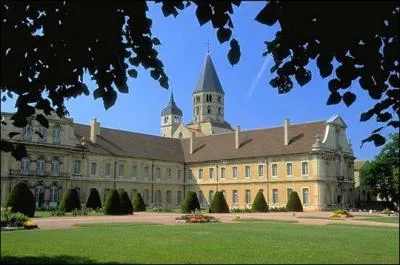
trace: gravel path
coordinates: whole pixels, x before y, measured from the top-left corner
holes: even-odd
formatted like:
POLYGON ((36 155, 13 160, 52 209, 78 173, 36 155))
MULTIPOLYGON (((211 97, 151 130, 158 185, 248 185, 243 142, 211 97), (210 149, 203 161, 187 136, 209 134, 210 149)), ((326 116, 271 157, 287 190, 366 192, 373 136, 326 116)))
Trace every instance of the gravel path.
MULTIPOLYGON (((221 222, 226 223, 230 223, 234 222, 234 218, 239 215, 241 219, 248 218, 274 220, 282 220, 297 221, 298 224, 311 225, 326 225, 330 223, 377 226, 392 227, 399 228, 399 223, 386 223, 370 221, 358 220, 355 218, 363 218, 358 215, 366 215, 366 213, 352 213, 356 217, 337 220, 325 219, 316 219, 319 218, 329 218, 331 212, 307 212, 297 213, 285 212, 275 213, 272 212, 268 213, 244 213, 214 214, 210 214, 220 219, 221 222)), ((172 213, 160 213, 138 212, 133 215, 125 216, 88 216, 66 217, 56 217, 32 218, 33 221, 38 224, 40 229, 51 229, 70 228, 76 224, 101 223, 130 222, 147 222, 171 225, 176 225, 175 218, 182 214, 172 213)))

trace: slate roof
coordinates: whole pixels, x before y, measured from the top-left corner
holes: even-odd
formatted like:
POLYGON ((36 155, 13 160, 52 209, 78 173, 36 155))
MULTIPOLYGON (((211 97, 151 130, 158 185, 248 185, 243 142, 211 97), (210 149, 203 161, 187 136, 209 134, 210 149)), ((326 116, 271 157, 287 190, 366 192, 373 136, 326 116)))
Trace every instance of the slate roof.
MULTIPOLYGON (((179 162, 196 162, 270 156, 279 155, 305 153, 311 152, 317 131, 321 132, 325 132, 325 121, 320 121, 304 124, 290 125, 289 129, 291 137, 291 140, 288 146, 284 145, 284 136, 283 127, 244 131, 240 131, 240 148, 236 149, 234 144, 235 138, 235 133, 230 133, 199 137, 195 139, 195 153, 189 154, 189 139, 175 139, 144 134, 105 128, 101 128, 100 134, 97 138, 96 145, 87 140, 89 152, 122 156, 179 162)), ((75 134, 79 139, 83 136, 87 139, 89 139, 90 126, 79 124, 74 124, 75 128, 75 134)))
POLYGON ((162 110, 161 114, 162 116, 171 115, 178 115, 182 116, 182 112, 181 110, 176 104, 174 100, 173 93, 171 93, 169 104, 162 110))
POLYGON ((221 84, 218 77, 210 55, 208 53, 205 59, 197 85, 193 93, 206 92, 217 92, 223 94, 224 94, 221 84))

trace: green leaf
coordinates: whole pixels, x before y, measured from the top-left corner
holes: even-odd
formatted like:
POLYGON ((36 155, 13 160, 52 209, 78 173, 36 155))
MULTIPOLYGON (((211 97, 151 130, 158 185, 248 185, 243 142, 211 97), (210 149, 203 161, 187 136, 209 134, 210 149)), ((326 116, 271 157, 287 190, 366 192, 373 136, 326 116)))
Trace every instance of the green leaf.
POLYGON ((356 95, 351 92, 346 92, 343 96, 343 100, 346 106, 348 107, 353 104, 353 103, 356 99, 356 95))
POLYGON ((236 39, 232 39, 230 42, 231 49, 229 50, 228 55, 228 59, 232 66, 238 63, 240 59, 241 54, 240 49, 240 47, 238 42, 236 39))
POLYGON ((94 100, 95 99, 96 99, 103 96, 104 92, 104 89, 101 89, 100 87, 96 89, 93 91, 94 100))
POLYGON ((128 58, 130 59, 128 60, 131 65, 138 66, 140 62, 138 58, 136 57, 132 58, 128 58))
POLYGON ((276 5, 276 3, 268 2, 264 8, 258 13, 255 19, 257 21, 263 24, 270 26, 274 25, 277 22, 279 14, 278 13, 279 11, 276 5))
POLYGON ((107 110, 112 106, 115 104, 117 98, 117 94, 113 89, 109 87, 107 91, 104 94, 102 98, 103 98, 103 100, 104 108, 107 110))
POLYGON ((326 104, 328 105, 332 105, 337 104, 341 101, 342 97, 339 93, 335 91, 336 92, 331 92, 331 93, 328 99, 326 104))
POLYGON ((205 3, 200 2, 199 3, 196 10, 196 15, 199 22, 201 26, 208 22, 211 19, 212 15, 212 11, 210 6, 209 3, 203 2, 205 3))
POLYGON ((17 144, 17 146, 15 148, 11 153, 12 155, 16 160, 20 161, 22 158, 27 157, 27 152, 25 146, 26 145, 21 144, 17 144))
POLYGON ((310 71, 305 69, 302 66, 300 69, 299 67, 295 73, 295 77, 298 83, 302 86, 303 86, 308 83, 311 79, 312 76, 310 71))
POLYGON ((156 80, 158 80, 160 76, 160 72, 156 70, 151 70, 150 73, 151 77, 156 80))
POLYGON ((128 75, 133 78, 137 78, 137 73, 138 75, 137 70, 133 69, 129 69, 131 70, 128 70, 128 75))
POLYGON ((392 114, 388 112, 384 112, 386 113, 381 113, 377 114, 377 121, 380 122, 386 122, 392 118, 392 114))
POLYGON ((217 32, 217 37, 220 43, 221 43, 225 42, 229 40, 232 34, 232 31, 228 28, 219 28, 217 32))
POLYGON ((154 45, 160 45, 161 43, 159 39, 157 38, 153 38, 152 41, 154 45))
POLYGON ((369 120, 374 114, 375 113, 371 110, 368 111, 363 113, 362 112, 360 119, 361 122, 369 120))
POLYGON ((48 128, 49 128, 49 123, 47 119, 44 115, 40 114, 37 114, 36 117, 36 119, 43 127, 48 128))

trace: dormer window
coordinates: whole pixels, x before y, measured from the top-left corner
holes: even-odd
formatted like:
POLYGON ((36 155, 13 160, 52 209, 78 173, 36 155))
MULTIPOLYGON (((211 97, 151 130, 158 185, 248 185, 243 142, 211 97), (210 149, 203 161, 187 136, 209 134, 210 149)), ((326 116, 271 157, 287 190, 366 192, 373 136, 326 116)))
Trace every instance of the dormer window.
POLYGON ((57 127, 53 128, 53 143, 56 144, 60 144, 61 142, 61 131, 60 127, 57 127))

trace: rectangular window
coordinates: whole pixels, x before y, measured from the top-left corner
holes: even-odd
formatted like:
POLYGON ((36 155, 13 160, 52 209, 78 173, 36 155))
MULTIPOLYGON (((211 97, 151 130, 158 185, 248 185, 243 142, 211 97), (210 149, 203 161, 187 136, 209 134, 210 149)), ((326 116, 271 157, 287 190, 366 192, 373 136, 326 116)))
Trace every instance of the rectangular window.
POLYGON ((172 169, 168 168, 167 171, 168 178, 170 178, 171 180, 172 176, 172 169))
POLYGON ((45 171, 45 160, 43 159, 38 159, 37 162, 37 171, 38 175, 44 175, 45 171))
POLYGON ((21 161, 21 173, 25 175, 29 174, 30 160, 27 158, 23 158, 21 161))
POLYGON ((147 179, 149 178, 149 167, 145 167, 144 170, 144 178, 147 179))
POLYGON ((143 199, 146 205, 147 203, 148 205, 149 199, 149 193, 147 189, 143 191, 143 199))
POLYGON ((57 160, 53 160, 51 163, 51 172, 52 176, 59 176, 60 168, 60 162, 57 160))
POLYGON ((302 174, 303 176, 307 176, 308 174, 308 162, 302 162, 302 174))
POLYGON ((245 202, 246 204, 250 204, 251 202, 251 191, 248 189, 246 189, 245 192, 245 202))
POLYGON ((161 169, 160 168, 156 168, 156 178, 159 179, 161 178, 161 169))
POLYGON ((92 162, 91 165, 91 171, 90 171, 92 176, 95 176, 97 173, 97 163, 96 162, 92 162))
POLYGON ((39 134, 40 132, 39 138, 39 142, 41 143, 45 143, 46 141, 46 128, 42 127, 39 127, 39 134))
POLYGON ((177 191, 177 204, 179 205, 182 201, 182 192, 181 191, 177 191))
POLYGON ((214 168, 209 168, 209 179, 213 179, 214 177, 214 168))
POLYGON ((279 202, 278 193, 278 189, 273 189, 272 192, 273 198, 273 202, 274 204, 278 204, 279 202))
POLYGON ((238 204, 238 192, 237 190, 233 190, 232 195, 232 203, 234 204, 238 204))
POLYGON ((58 202, 58 188, 56 186, 52 186, 50 190, 50 202, 58 202))
POLYGON ((221 179, 225 179, 225 168, 223 168, 225 167, 221 168, 221 179))
POLYGON ((250 178, 251 176, 251 170, 250 166, 245 166, 245 176, 246 178, 250 178))
POLYGON ((271 168, 272 172, 272 177, 277 177, 278 175, 278 171, 277 164, 272 164, 271 168))
POLYGON ((293 174, 292 169, 292 163, 288 163, 286 164, 287 172, 287 176, 292 176, 292 172, 293 174))
POLYGON ((310 189, 306 188, 301 189, 303 190, 303 205, 308 205, 309 203, 309 190, 310 189))
POLYGON ((124 177, 124 165, 119 165, 119 177, 124 177))
POLYGON ((289 200, 290 195, 293 190, 294 189, 288 188, 287 191, 287 200, 289 200))
POLYGON ((177 179, 180 180, 181 180, 181 171, 179 168, 177 171, 177 179))
POLYGON ((166 192, 166 203, 169 203, 167 204, 171 203, 172 192, 169 190, 166 192))
POLYGON ((105 176, 111 176, 111 164, 109 163, 107 163, 105 169, 105 176))
POLYGON ((137 178, 137 166, 133 166, 132 170, 132 174, 133 178, 137 178))
POLYGON ((234 179, 238 178, 238 171, 236 166, 232 168, 232 172, 233 178, 236 178, 234 179))
POLYGON ((199 169, 198 175, 198 179, 201 180, 203 179, 203 169, 199 169))
POLYGON ((193 173, 191 169, 189 169, 188 172, 188 180, 192 180, 193 178, 193 173))
POLYGON ((56 144, 60 144, 61 142, 61 129, 59 127, 55 127, 53 130, 53 143, 56 144))
POLYGON ((263 177, 264 175, 264 166, 262 165, 258 165, 258 175, 259 177, 263 177))
POLYGON ((76 175, 80 175, 81 173, 81 161, 79 160, 75 160, 74 174, 76 175))

